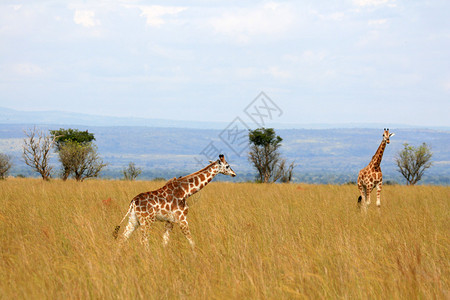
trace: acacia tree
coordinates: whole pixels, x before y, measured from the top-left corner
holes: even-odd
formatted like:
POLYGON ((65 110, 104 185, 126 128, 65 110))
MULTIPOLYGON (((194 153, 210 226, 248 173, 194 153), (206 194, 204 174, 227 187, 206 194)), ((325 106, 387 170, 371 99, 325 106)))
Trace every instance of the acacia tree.
POLYGON ((72 141, 68 141, 61 146, 59 152, 59 158, 61 163, 65 166, 65 170, 67 170, 68 174, 73 174, 74 178, 78 181, 82 181, 87 178, 97 177, 103 168, 106 166, 100 158, 97 152, 96 146, 91 143, 84 144, 80 144, 72 141))
POLYGON ((11 158, 9 155, 2 153, 0 153, 0 180, 6 179, 7 175, 9 171, 12 166, 11 158))
POLYGON ((67 180, 73 170, 73 159, 67 156, 67 152, 71 152, 71 150, 76 149, 73 147, 68 147, 71 149, 66 149, 66 153, 63 153, 64 157, 60 157, 62 156, 61 149, 68 143, 76 143, 83 146, 88 144, 95 140, 93 133, 89 133, 88 130, 84 131, 80 131, 76 129, 64 129, 62 128, 58 130, 51 130, 50 133, 56 136, 55 143, 56 150, 59 155, 59 159, 62 165, 62 169, 61 177, 63 180, 67 180))
POLYGON ((417 147, 412 146, 405 142, 403 150, 399 151, 395 160, 398 166, 398 170, 405 178, 407 182, 407 185, 415 185, 422 177, 426 169, 430 168, 432 164, 431 160, 432 154, 429 146, 425 143, 416 148, 417 147))
POLYGON ((291 181, 292 179, 293 174, 293 170, 295 166, 295 162, 292 162, 287 168, 286 165, 286 160, 283 159, 280 164, 278 168, 280 175, 281 173, 280 181, 284 183, 287 183, 291 181))
POLYGON ((249 139, 250 145, 249 160, 254 166, 258 173, 258 181, 263 183, 274 182, 280 179, 284 182, 289 182, 292 178, 292 173, 295 166, 293 161, 286 169, 286 160, 282 158, 279 149, 281 145, 282 138, 276 134, 273 128, 259 128, 255 130, 249 130, 249 139))
POLYGON ((124 179, 133 181, 135 179, 142 173, 142 170, 140 168, 136 168, 136 167, 135 163, 131 162, 130 162, 128 166, 128 167, 123 170, 124 179))
POLYGON ((34 129, 30 129, 30 132, 24 131, 26 138, 24 139, 23 150, 23 154, 22 156, 26 164, 31 167, 40 174, 43 180, 49 181, 51 177, 51 171, 53 167, 49 165, 49 161, 51 152, 51 148, 55 141, 55 136, 47 135, 42 131, 37 130, 35 126, 34 129))

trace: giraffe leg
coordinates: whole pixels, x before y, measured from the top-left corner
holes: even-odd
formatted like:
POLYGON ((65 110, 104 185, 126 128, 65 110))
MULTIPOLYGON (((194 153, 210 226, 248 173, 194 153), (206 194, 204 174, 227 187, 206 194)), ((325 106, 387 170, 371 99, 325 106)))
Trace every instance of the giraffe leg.
POLYGON ((148 238, 149 236, 150 226, 147 224, 143 226, 142 227, 141 243, 145 248, 148 252, 149 250, 149 243, 148 238))
POLYGON ((123 239, 121 240, 125 241, 129 238, 134 231, 139 227, 139 223, 137 219, 136 215, 134 211, 131 211, 129 217, 129 221, 123 233, 123 239))
POLYGON ((377 191, 376 193, 377 197, 376 203, 377 207, 380 207, 381 205, 381 196, 382 182, 379 182, 376 187, 377 191))
POLYGON ((360 191, 360 195, 361 194, 358 199, 358 207, 361 208, 362 206, 364 213, 367 209, 366 199, 367 193, 367 188, 365 184, 358 178, 358 187, 360 191))
POLYGON ((191 236, 191 234, 189 228, 188 223, 184 218, 184 220, 180 222, 180 227, 182 232, 185 236, 189 242, 192 248, 194 249, 195 245, 195 244, 191 236))
POLYGON ((165 227, 165 232, 163 236, 163 246, 166 246, 168 244, 169 240, 169 236, 171 231, 172 231, 173 227, 173 223, 169 222, 166 222, 165 227))
POLYGON ((149 250, 149 243, 148 239, 150 231, 151 225, 155 222, 155 218, 154 216, 150 216, 152 217, 146 219, 145 222, 143 222, 142 230, 141 243, 145 247, 148 252, 149 250))
POLYGON ((369 206, 371 202, 370 195, 372 191, 373 187, 373 185, 371 184, 369 185, 367 185, 366 190, 366 204, 367 208, 369 206))
POLYGON ((358 184, 359 192, 360 190, 360 195, 358 199, 358 204, 359 206, 364 205, 365 205, 366 197, 366 190, 365 186, 361 185, 363 184, 358 184))

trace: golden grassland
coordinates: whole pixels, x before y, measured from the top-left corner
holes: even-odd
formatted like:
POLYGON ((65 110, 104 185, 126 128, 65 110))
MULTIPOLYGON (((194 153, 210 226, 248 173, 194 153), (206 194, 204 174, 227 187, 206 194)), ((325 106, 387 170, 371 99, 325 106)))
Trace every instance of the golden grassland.
POLYGON ((96 180, 81 182, 53 180, 48 183, 38 179, 10 179, 0 182, 0 299, 164 299, 183 298, 206 299, 266 298, 273 299, 449 299, 450 263, 450 187, 434 186, 384 186, 382 193, 382 207, 378 210, 374 204, 375 193, 367 214, 360 212, 356 205, 359 190, 353 185, 262 184, 213 182, 189 200, 190 210, 188 218, 192 234, 197 246, 194 254, 178 227, 174 228, 168 247, 162 247, 163 223, 158 222, 152 227, 149 252, 140 243, 140 231, 135 232, 121 250, 112 236, 114 228, 127 211, 129 202, 138 193, 159 188, 164 182, 146 181, 108 181, 96 180))

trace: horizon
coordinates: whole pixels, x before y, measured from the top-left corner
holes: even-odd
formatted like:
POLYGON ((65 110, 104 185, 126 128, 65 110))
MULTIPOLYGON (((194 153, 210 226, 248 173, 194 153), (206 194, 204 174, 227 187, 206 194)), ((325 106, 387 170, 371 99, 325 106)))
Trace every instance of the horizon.
MULTIPOLYGON (((148 4, 144 1, 71 1, 56 5, 51 0, 42 0, 31 3, 0 4, 0 89, 0 106, 17 110, 36 111, 56 110, 115 117, 215 122, 231 123, 237 116, 244 122, 254 121, 249 113, 249 107, 263 91, 275 110, 265 109, 265 114, 278 113, 269 121, 287 124, 340 124, 353 123, 405 124, 422 127, 450 127, 450 52, 450 21, 445 14, 450 8, 449 2, 415 3, 391 0, 364 0, 299 3, 295 1, 275 2, 270 1, 213 3, 172 1, 148 4)), ((264 102, 252 108, 264 107, 264 102)))
MULTIPOLYGON (((55 110, 18 110, 11 108, 0 106, 0 124, 7 125, 16 125, 21 124, 25 125, 54 126, 82 126, 105 127, 140 127, 169 128, 190 129, 223 130, 228 126, 235 122, 211 121, 198 121, 150 118, 140 118, 120 117, 87 113, 83 113, 55 110), (8 112, 14 113, 10 116, 8 112), (23 113, 27 115, 20 115, 23 113)), ((309 130, 332 129, 361 129, 365 128, 370 129, 384 128, 399 129, 415 129, 450 130, 450 126, 420 126, 409 124, 395 124, 367 123, 348 122, 346 123, 294 123, 274 122, 266 117, 264 124, 242 121, 242 124, 237 124, 236 129, 255 129, 259 127, 263 127, 274 128, 278 130, 301 129, 309 130)))
MULTIPOLYGON (((129 162, 133 162, 143 170, 145 179, 158 177, 171 178, 191 173, 197 170, 210 160, 216 160, 219 154, 224 154, 231 166, 238 168, 240 176, 233 181, 252 180, 254 176, 254 170, 247 157, 247 146, 235 141, 234 135, 228 136, 226 131, 222 129, 215 130, 176 128, 154 128, 139 126, 134 127, 126 126, 71 126, 39 125, 36 129, 44 131, 70 127, 95 134, 95 144, 103 161, 109 165, 100 176, 108 178, 121 178, 123 169, 129 162)), ((366 165, 379 145, 381 138, 381 130, 368 128, 336 129, 312 129, 276 130, 283 139, 282 156, 289 162, 295 161, 297 166, 294 171, 296 181, 323 183, 344 183, 354 180, 360 168, 366 165)), ((449 131, 411 128, 391 130, 396 134, 384 156, 382 169, 386 180, 402 182, 394 161, 395 155, 403 148, 405 143, 412 145, 420 145, 424 142, 432 147, 434 164, 423 179, 423 184, 449 184, 449 131)), ((13 156, 13 169, 10 173, 16 175, 33 176, 34 171, 26 165, 21 157, 24 135, 24 130, 31 130, 27 124, 0 124, 2 135, 0 139, 0 152, 13 156)), ((55 166, 59 165, 55 154, 52 160, 55 166)), ((60 168, 56 167, 54 175, 58 176, 60 168)))

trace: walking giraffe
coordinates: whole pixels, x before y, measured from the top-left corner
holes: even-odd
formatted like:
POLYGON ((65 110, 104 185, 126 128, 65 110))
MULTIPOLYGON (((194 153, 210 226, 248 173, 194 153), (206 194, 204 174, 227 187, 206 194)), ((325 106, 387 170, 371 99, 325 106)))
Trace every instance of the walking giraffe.
POLYGON ((381 204, 380 200, 380 196, 382 185, 382 174, 381 170, 380 165, 382 158, 386 145, 390 143, 390 137, 396 135, 393 133, 389 133, 389 129, 384 129, 383 138, 380 145, 377 150, 375 154, 369 164, 359 172, 357 183, 361 194, 358 199, 358 204, 363 206, 364 210, 367 208, 370 203, 370 194, 374 186, 376 186, 377 192, 377 199, 376 204, 379 208, 381 204))
POLYGON ((134 231, 141 225, 143 230, 141 242, 148 248, 148 236, 150 227, 156 220, 166 222, 165 227, 165 232, 163 236, 163 246, 167 245, 170 233, 173 227, 177 223, 193 248, 195 243, 192 239, 186 218, 188 211, 187 198, 200 190, 204 187, 219 173, 235 177, 236 173, 234 172, 226 161, 223 155, 219 155, 219 160, 212 162, 211 160, 209 165, 202 169, 189 175, 169 180, 164 186, 157 190, 140 194, 134 197, 130 204, 128 211, 118 226, 116 226, 113 236, 117 238, 120 227, 119 225, 123 222, 127 215, 129 215, 129 221, 123 233, 123 241, 127 240, 134 231))

